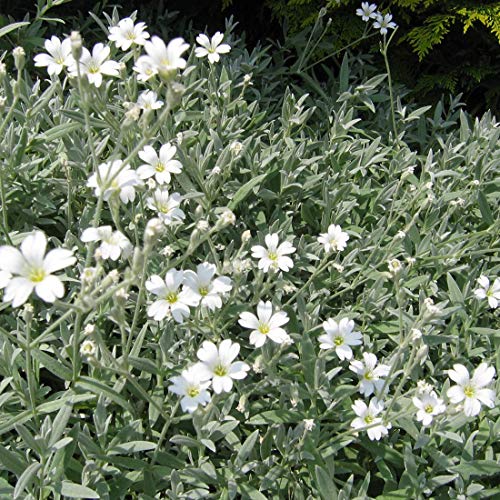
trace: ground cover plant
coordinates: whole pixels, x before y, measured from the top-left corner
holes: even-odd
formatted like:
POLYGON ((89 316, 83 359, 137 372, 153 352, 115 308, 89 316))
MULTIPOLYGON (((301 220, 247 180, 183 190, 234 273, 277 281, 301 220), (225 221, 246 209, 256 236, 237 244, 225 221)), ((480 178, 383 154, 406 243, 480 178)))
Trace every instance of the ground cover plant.
POLYGON ((340 75, 319 83, 308 70, 308 44, 288 63, 291 47, 246 49, 228 21, 224 31, 162 40, 132 14, 120 17, 116 11, 97 20, 103 41, 86 47, 84 33, 73 32, 65 38, 48 36, 33 62, 45 75, 35 80, 25 71, 26 55, 20 46, 2 57, 0 68, 0 193, 1 207, 0 286, 4 293, 0 311, 0 494, 2 498, 199 498, 300 499, 493 498, 498 495, 500 415, 497 407, 500 280, 498 202, 499 124, 489 113, 475 120, 460 108, 459 98, 418 110, 404 103, 406 89, 392 86, 388 53, 396 22, 364 3, 357 13, 378 36, 387 74, 377 75, 362 55, 345 53, 340 75))

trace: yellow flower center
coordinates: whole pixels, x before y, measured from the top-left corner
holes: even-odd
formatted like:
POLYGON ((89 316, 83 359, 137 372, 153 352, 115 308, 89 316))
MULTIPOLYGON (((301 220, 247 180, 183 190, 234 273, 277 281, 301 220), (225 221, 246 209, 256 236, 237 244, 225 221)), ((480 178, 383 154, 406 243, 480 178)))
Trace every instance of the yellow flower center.
POLYGON ((34 269, 30 272, 29 279, 33 282, 37 283, 42 282, 46 275, 45 270, 41 269, 34 269))
POLYGON ((88 66, 88 71, 89 73, 96 74, 100 72, 100 67, 95 65, 92 65, 88 66))
POLYGON ((226 376, 228 371, 226 367, 220 364, 216 366, 214 370, 214 374, 217 376, 222 376, 220 377, 226 376))
POLYGON ((208 295, 209 290, 208 287, 200 287, 199 289, 199 293, 201 296, 205 296, 208 295))
POLYGON ((199 395, 200 393, 200 391, 198 387, 190 387, 187 391, 188 396, 192 398, 193 398, 199 395))
POLYGON ((160 173, 164 171, 165 169, 165 167, 163 163, 161 162, 157 162, 155 166, 155 170, 160 173))
POLYGON ((269 333, 270 329, 269 325, 267 324, 261 324, 258 329, 260 333, 261 333, 265 335, 269 333))
POLYGON ((366 424, 371 424, 373 422, 374 418, 373 416, 369 415, 368 415, 364 417, 364 420, 366 424))
POLYGON ((370 380, 368 381, 373 380, 374 377, 372 371, 367 371, 364 375, 364 379, 368 380, 370 380))
POLYGON ((273 261, 276 261, 278 258, 278 256, 276 252, 269 252, 268 254, 268 258, 273 261))
POLYGON ((158 208, 158 210, 162 213, 166 214, 170 212, 170 207, 169 207, 166 205, 159 205, 158 208))
POLYGON ((176 303, 178 299, 178 294, 175 292, 169 292, 166 297, 166 301, 170 303, 171 304, 176 303))
POLYGON ((426 413, 430 413, 429 414, 433 412, 433 406, 429 404, 427 405, 426 405, 424 409, 426 413))
POLYGON ((465 396, 470 398, 474 396, 475 392, 474 388, 471 386, 467 386, 465 387, 464 388, 464 392, 465 396))
POLYGON ((342 346, 340 345, 344 344, 344 338, 342 336, 338 336, 334 338, 334 344, 337 346, 342 346))

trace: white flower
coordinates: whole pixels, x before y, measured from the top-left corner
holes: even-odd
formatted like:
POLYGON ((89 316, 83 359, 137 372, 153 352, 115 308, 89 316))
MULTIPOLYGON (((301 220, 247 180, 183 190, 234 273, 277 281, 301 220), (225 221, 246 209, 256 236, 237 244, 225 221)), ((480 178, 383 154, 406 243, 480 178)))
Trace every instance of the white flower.
POLYGON ((236 217, 234 213, 229 209, 225 209, 219 217, 218 221, 220 225, 234 225, 236 221, 236 217))
POLYGON ((97 348, 95 343, 91 340, 87 340, 83 341, 80 347, 80 354, 85 357, 90 358, 90 357, 94 357, 97 351, 97 348))
POLYGON ((318 337, 320 344, 320 349, 335 349, 335 351, 340 360, 351 359, 353 355, 352 350, 350 346, 361 345, 362 343, 362 336, 360 332, 354 331, 354 321, 347 318, 342 318, 338 323, 332 319, 325 321, 322 326, 326 333, 318 337))
POLYGON ((170 381, 174 384, 168 387, 169 391, 180 396, 183 396, 181 400, 181 407, 184 412, 192 413, 197 409, 199 405, 205 406, 211 399, 210 393, 207 390, 210 385, 210 381, 201 380, 199 371, 196 364, 194 366, 182 371, 181 375, 170 378, 170 381))
POLYGON ((413 397, 412 401, 417 410, 416 420, 422 422, 423 427, 431 424, 434 416, 445 412, 446 408, 442 399, 439 398, 434 390, 430 392, 426 392, 420 395, 420 397, 413 397))
POLYGON ((5 284, 4 302, 12 302, 12 307, 17 307, 25 303, 34 289, 37 296, 46 302, 52 303, 58 298, 62 298, 64 294, 64 286, 60 278, 52 274, 57 271, 74 264, 77 260, 73 255, 72 251, 64 249, 53 249, 45 255, 47 240, 45 234, 40 231, 35 231, 23 240, 19 250, 11 246, 0 246, 0 272, 3 272, 3 284, 5 284))
POLYGON ((137 171, 139 178, 146 179, 154 176, 156 181, 160 184, 168 184, 171 180, 171 174, 176 174, 181 172, 182 168, 182 164, 177 160, 172 159, 176 152, 176 147, 170 144, 165 144, 160 147, 159 156, 152 146, 146 146, 138 154, 141 159, 147 163, 140 166, 137 171))
POLYGON ((195 55, 200 58, 207 56, 210 64, 220 61, 220 54, 224 54, 229 52, 232 48, 227 44, 220 44, 225 36, 221 33, 217 31, 211 39, 211 40, 204 34, 199 34, 196 39, 197 43, 202 47, 197 47, 195 50, 195 55))
POLYGON ((137 80, 144 82, 148 80, 158 73, 158 70, 152 59, 148 56, 140 56, 136 62, 133 68, 134 71, 138 73, 137 80))
POLYGON ((209 341, 204 341, 201 348, 197 351, 197 357, 202 362, 196 365, 201 374, 202 378, 207 380, 211 379, 214 392, 218 394, 231 391, 233 384, 233 379, 241 379, 245 378, 250 368, 249 364, 240 361, 232 363, 239 353, 240 348, 239 344, 227 339, 220 343, 219 347, 209 341))
POLYGON ((328 228, 327 233, 321 233, 317 240, 320 243, 324 245, 326 253, 335 250, 340 251, 344 250, 349 239, 349 235, 347 233, 342 231, 340 226, 331 224, 328 228))
POLYGON ((388 261, 388 265, 389 271, 392 276, 396 276, 401 271, 403 267, 400 260, 395 258, 388 261))
POLYGON ((188 291, 192 293, 193 301, 196 300, 198 304, 205 306, 212 311, 222 307, 222 296, 227 293, 232 289, 231 279, 225 276, 223 276, 213 279, 216 269, 216 265, 205 262, 198 265, 196 272, 189 270, 184 272, 184 284, 188 287, 188 291))
POLYGON ((489 385, 495 375, 495 369, 489 366, 485 363, 481 363, 475 370, 471 380, 467 367, 461 364, 454 364, 452 370, 448 370, 448 377, 458 384, 448 389, 447 396, 453 404, 458 404, 465 400, 464 405, 464 412, 466 416, 475 416, 479 414, 481 407, 481 403, 490 408, 494 407, 495 394, 493 390, 484 387, 489 385))
POLYGON ((287 271, 293 267, 293 260, 286 255, 295 253, 295 249, 290 242, 286 241, 279 245, 279 238, 277 233, 276 233, 266 235, 265 241, 267 248, 260 245, 253 246, 251 249, 252 253, 252 257, 260 259, 258 263, 258 268, 263 270, 264 272, 268 272, 270 268, 274 271, 280 269, 283 271, 287 271))
POLYGON ((176 38, 170 41, 168 47, 158 36, 153 36, 151 41, 145 41, 145 49, 148 56, 141 56, 137 62, 138 67, 142 64, 151 65, 157 73, 164 78, 168 79, 179 69, 184 69, 187 63, 181 56, 190 46, 181 38, 176 38))
POLYGON ((236 155, 240 154, 243 148, 243 144, 241 142, 237 141, 233 141, 230 145, 229 148, 232 153, 236 155))
MULTIPOLYGON (((92 50, 92 54, 84 46, 82 49, 82 55, 79 62, 81 74, 87 76, 88 82, 99 88, 102 83, 103 79, 102 75, 113 76, 119 76, 120 65, 117 61, 107 60, 110 54, 110 48, 101 43, 97 43, 92 50)), ((77 76, 78 74, 75 60, 68 68, 72 76, 77 76)))
POLYGON ((396 23, 392 22, 392 15, 390 14, 382 15, 381 13, 377 13, 376 20, 373 25, 375 29, 380 29, 380 33, 383 35, 387 35, 388 29, 394 29, 397 27, 396 23))
POLYGON ((185 218, 185 214, 179 207, 183 197, 178 193, 172 193, 170 196, 167 189, 156 189, 152 196, 146 199, 147 207, 158 212, 158 217, 162 220, 165 225, 168 225, 175 221, 180 221, 185 218))
POLYGON ((307 431, 312 431, 316 424, 315 423, 314 419, 305 419, 303 420, 304 428, 307 431))
POLYGON ((257 348, 262 346, 269 337, 273 342, 280 344, 284 343, 289 337, 285 330, 280 327, 289 322, 289 318, 284 311, 280 311, 273 314, 273 307, 270 301, 260 301, 257 307, 257 316, 248 312, 241 313, 238 323, 245 328, 252 329, 249 340, 251 344, 257 348))
POLYGON ((157 322, 162 320, 170 313, 176 322, 181 323, 189 316, 190 312, 189 306, 196 306, 196 303, 189 292, 184 290, 180 291, 180 287, 184 280, 184 272, 174 269, 170 269, 167 273, 164 280, 159 275, 153 275, 146 283, 147 290, 160 298, 150 305, 147 312, 149 317, 153 317, 157 322))
POLYGON ((490 287, 490 280, 486 276, 482 275, 477 281, 481 288, 474 290, 474 295, 479 299, 485 299, 487 298, 489 306, 494 309, 497 308, 500 300, 500 278, 496 278, 490 287))
POLYGON ((383 364, 377 366, 378 362, 377 357, 371 353, 363 353, 363 361, 359 361, 355 360, 350 363, 349 369, 357 374, 360 379, 360 383, 359 392, 363 395, 367 397, 374 393, 380 393, 384 386, 385 382, 382 378, 388 375, 390 371, 390 366, 383 364))
POLYGON ((356 10, 356 14, 361 17, 363 21, 367 22, 371 19, 375 19, 377 15, 377 5, 375 4, 370 4, 367 2, 362 2, 361 7, 356 10))
POLYGON ((63 69, 73 63, 74 61, 71 54, 71 41, 68 37, 62 41, 56 36, 52 36, 50 40, 45 40, 44 46, 48 53, 49 54, 39 54, 34 57, 35 65, 37 67, 47 67, 47 71, 49 75, 59 75, 63 69))
POLYGON ((135 171, 131 169, 128 165, 122 168, 123 161, 119 160, 109 162, 98 165, 99 177, 96 172, 88 179, 87 186, 94 188, 94 192, 97 197, 103 192, 103 200, 108 201, 113 194, 119 195, 120 200, 124 203, 135 200, 135 187, 142 184, 135 171))
POLYGON ((142 110, 146 111, 150 111, 160 109, 164 106, 164 102, 158 99, 157 93, 151 90, 147 90, 142 92, 138 98, 137 104, 142 110))
POLYGON ((377 416, 383 411, 384 405, 382 401, 378 401, 376 398, 372 398, 368 406, 361 400, 356 400, 354 404, 351 407, 357 416, 351 423, 351 427, 358 429, 362 429, 371 426, 370 428, 366 429, 370 440, 380 440, 382 436, 388 435, 388 430, 392 427, 390 423, 384 424, 382 418, 377 416))
POLYGON ((118 25, 109 28, 109 33, 108 40, 115 42, 116 47, 125 51, 129 49, 132 44, 143 45, 150 36, 148 32, 144 31, 146 27, 145 22, 140 22, 134 25, 134 21, 128 17, 119 21, 118 25))
POLYGON ((97 241, 101 241, 101 245, 99 247, 101 258, 105 260, 110 259, 116 262, 123 251, 124 257, 130 253, 132 246, 128 238, 119 231, 112 231, 112 226, 102 226, 97 228, 87 228, 82 234, 81 241, 86 242, 97 241))

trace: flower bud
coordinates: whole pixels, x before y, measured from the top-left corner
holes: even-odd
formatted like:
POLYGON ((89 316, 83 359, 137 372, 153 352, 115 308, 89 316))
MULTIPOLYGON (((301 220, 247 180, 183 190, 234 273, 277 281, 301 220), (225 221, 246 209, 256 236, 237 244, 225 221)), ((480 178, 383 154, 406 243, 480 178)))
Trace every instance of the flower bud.
POLYGON ((71 46, 72 55, 75 60, 75 61, 79 61, 81 57, 82 53, 82 39, 80 33, 77 31, 72 31, 70 36, 71 46))
POLYGON ((17 71, 22 71, 25 65, 26 55, 25 51, 22 47, 18 46, 13 49, 12 53, 17 71))

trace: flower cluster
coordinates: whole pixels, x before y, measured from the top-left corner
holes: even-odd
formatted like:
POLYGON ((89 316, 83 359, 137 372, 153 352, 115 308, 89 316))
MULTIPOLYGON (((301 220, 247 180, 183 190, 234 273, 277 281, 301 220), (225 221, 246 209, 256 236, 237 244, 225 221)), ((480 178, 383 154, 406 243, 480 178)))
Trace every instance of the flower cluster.
POLYGON ((148 307, 148 315, 157 321, 161 321, 171 315, 176 322, 181 323, 190 316, 190 307, 202 306, 212 311, 222 307, 222 299, 232 288, 232 283, 230 278, 223 276, 214 279, 216 269, 215 265, 205 262, 197 266, 197 272, 170 269, 163 280, 159 275, 153 275, 146 283, 146 289, 159 298, 148 307))
POLYGON ((386 35, 389 29, 394 29, 397 27, 396 23, 392 21, 392 14, 383 14, 377 10, 377 4, 371 4, 368 2, 362 2, 361 7, 356 10, 356 14, 361 17, 363 21, 367 22, 371 20, 374 20, 373 26, 375 29, 379 29, 382 35, 386 35))
POLYGON ((233 380, 240 380, 246 377, 250 367, 247 363, 233 360, 239 355, 240 345, 227 339, 221 342, 219 346, 210 341, 204 341, 197 353, 198 362, 183 371, 180 376, 171 377, 172 384, 168 390, 182 397, 181 404, 182 410, 191 413, 195 411, 199 405, 205 406, 212 399, 208 390, 211 386, 215 394, 228 393, 233 389, 233 380))

